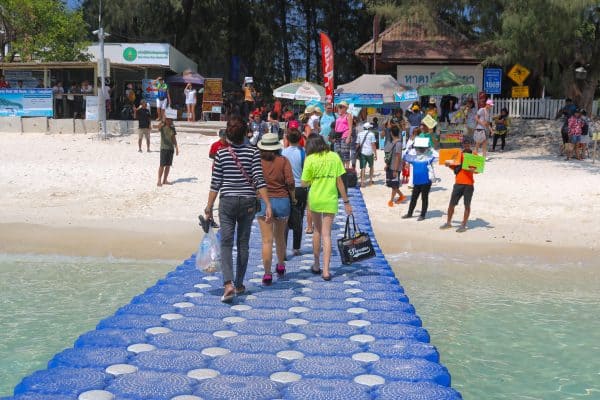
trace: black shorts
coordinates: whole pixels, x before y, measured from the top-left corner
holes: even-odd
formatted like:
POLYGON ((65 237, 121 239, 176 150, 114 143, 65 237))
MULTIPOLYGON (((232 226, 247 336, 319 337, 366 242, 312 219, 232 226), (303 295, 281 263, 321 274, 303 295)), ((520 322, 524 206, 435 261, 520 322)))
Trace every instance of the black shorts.
POLYGON ((464 207, 470 207, 471 202, 474 191, 474 185, 459 184, 455 184, 452 193, 450 203, 451 205, 455 206, 459 203, 460 199, 464 196, 464 207))
POLYGON ((160 166, 171 166, 172 164, 174 154, 174 150, 169 150, 161 149, 160 152, 160 166))
POLYGON ((396 173, 396 177, 393 176, 393 172, 391 168, 387 168, 389 169, 386 169, 386 186, 393 189, 399 189, 401 185, 402 173, 403 172, 399 171, 396 173))

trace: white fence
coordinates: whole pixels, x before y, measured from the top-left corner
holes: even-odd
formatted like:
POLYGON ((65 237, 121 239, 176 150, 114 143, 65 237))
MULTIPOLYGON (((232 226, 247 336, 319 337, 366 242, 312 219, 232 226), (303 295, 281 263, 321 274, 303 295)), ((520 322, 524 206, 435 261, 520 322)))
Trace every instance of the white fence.
MULTIPOLYGON (((499 114, 502 108, 507 108, 511 117, 516 118, 547 119, 554 119, 559 111, 565 104, 565 99, 507 99, 495 98, 493 112, 494 115, 499 114)), ((598 115, 599 100, 595 100, 593 104, 592 110, 587 110, 589 116, 594 116, 598 115)))

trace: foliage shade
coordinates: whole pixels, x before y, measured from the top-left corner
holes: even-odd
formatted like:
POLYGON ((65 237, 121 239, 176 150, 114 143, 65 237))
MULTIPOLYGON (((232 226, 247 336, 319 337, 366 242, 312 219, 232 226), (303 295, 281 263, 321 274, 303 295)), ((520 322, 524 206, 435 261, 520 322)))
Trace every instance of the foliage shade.
POLYGON ((9 52, 6 56, 6 61, 13 61, 17 53, 23 61, 39 60, 44 61, 70 61, 85 60, 87 57, 81 53, 86 44, 85 39, 88 34, 87 25, 84 21, 82 12, 69 10, 61 0, 0 0, 0 26, 5 33, 2 37, 2 49, 6 43, 10 43, 11 47, 9 52))

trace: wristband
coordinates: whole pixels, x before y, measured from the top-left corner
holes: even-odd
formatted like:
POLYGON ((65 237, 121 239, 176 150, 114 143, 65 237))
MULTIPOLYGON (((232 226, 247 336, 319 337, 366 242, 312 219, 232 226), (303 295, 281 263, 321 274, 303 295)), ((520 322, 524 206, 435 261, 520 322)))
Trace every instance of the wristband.
POLYGON ((346 200, 342 202, 345 204, 349 204, 349 200, 346 200))

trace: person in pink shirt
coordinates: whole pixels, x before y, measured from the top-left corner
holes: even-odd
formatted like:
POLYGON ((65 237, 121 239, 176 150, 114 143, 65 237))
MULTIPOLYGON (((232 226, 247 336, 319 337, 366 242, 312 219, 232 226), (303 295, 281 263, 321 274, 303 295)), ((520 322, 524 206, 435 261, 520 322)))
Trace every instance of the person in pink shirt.
POLYGON ((335 152, 337 152, 342 160, 345 168, 349 168, 351 159, 350 154, 351 153, 352 127, 353 117, 348 111, 348 103, 342 100, 338 105, 338 117, 335 122, 335 130, 333 134, 335 138, 334 147, 335 152))
POLYGON ((570 142, 570 146, 567 146, 567 155, 566 160, 569 160, 573 155, 573 146, 575 151, 575 158, 581 161, 582 157, 583 144, 581 140, 585 121, 583 120, 581 110, 577 109, 574 114, 568 120, 568 133, 570 142))

